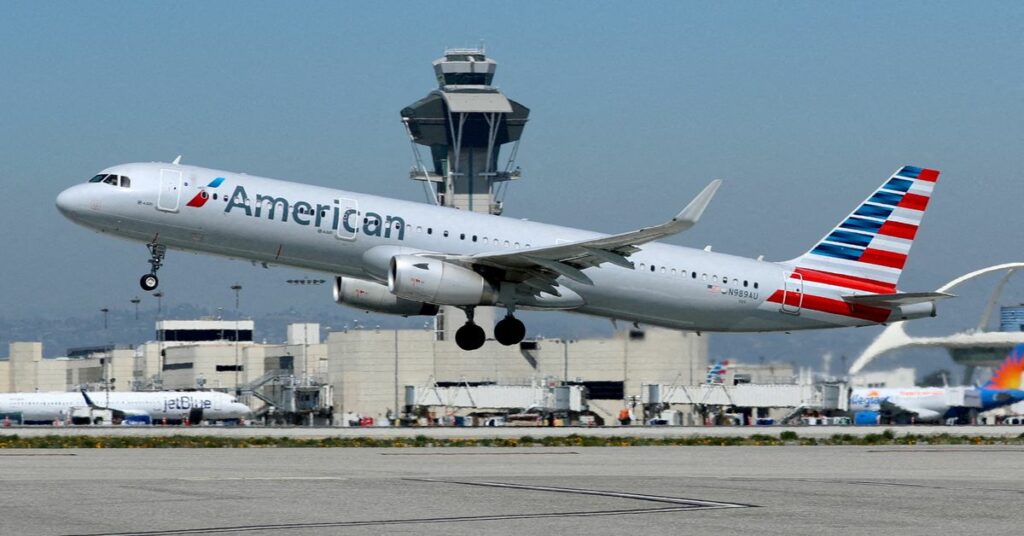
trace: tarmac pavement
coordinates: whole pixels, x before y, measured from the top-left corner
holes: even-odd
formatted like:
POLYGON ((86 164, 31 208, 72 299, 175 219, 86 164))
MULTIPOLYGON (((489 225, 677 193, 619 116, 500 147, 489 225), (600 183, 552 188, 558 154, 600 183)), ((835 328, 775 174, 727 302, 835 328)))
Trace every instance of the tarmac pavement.
POLYGON ((708 534, 891 534, 1024 533, 1019 504, 1024 495, 1024 446, 814 447, 782 446, 778 447, 485 448, 345 449, 94 449, 0 451, 0 535, 217 534, 292 535, 345 534, 708 534))

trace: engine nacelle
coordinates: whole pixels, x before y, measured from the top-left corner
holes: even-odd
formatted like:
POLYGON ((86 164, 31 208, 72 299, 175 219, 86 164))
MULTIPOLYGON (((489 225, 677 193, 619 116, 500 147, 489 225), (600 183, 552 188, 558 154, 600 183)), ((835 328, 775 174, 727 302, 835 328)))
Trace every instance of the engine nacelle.
POLYGON ((393 294, 406 299, 444 305, 492 305, 496 303, 498 294, 494 286, 478 273, 470 269, 454 264, 435 259, 411 255, 397 255, 391 259, 388 275, 388 288, 393 294))
POLYGON ((936 316, 936 306, 934 301, 923 302, 901 305, 893 309, 888 320, 892 322, 936 316))
POLYGON ((433 316, 439 311, 437 305, 403 299, 393 294, 383 285, 373 282, 337 276, 333 288, 333 297, 337 303, 357 308, 381 313, 408 316, 422 315, 433 316))

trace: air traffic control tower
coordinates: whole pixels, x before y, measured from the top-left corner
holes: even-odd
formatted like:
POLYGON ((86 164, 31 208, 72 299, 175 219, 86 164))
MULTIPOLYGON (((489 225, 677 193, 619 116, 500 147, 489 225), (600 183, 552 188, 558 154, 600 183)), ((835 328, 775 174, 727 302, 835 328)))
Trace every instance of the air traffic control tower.
MULTIPOLYGON (((401 110, 402 120, 412 141, 415 164, 409 178, 425 182, 435 203, 464 210, 499 215, 502 211, 501 195, 507 182, 521 177, 515 161, 519 141, 528 117, 529 109, 507 97, 492 84, 497 65, 494 60, 487 57, 483 49, 449 49, 432 64, 439 87, 420 100, 401 110), (512 144, 503 165, 499 160, 500 149, 506 144, 512 144), (422 158, 418 146, 427 146, 430 152, 429 162, 422 158)), ((456 307, 444 307, 437 328, 439 336, 449 340, 454 339, 454 331, 464 323, 465 315, 456 307)), ((493 308, 477 307, 476 322, 489 332, 493 325, 493 308)))

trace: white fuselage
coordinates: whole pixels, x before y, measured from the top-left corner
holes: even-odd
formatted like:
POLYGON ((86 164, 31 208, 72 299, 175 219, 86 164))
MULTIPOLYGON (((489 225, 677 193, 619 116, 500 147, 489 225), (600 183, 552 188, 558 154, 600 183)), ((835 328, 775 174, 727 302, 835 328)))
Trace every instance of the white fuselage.
MULTIPOLYGON (((197 410, 201 410, 202 418, 208 420, 240 419, 250 415, 251 410, 226 393, 214 392, 188 392, 163 391, 159 392, 93 392, 87 393, 95 406, 122 412, 126 415, 147 415, 155 420, 160 419, 182 420, 197 410)), ((88 402, 82 392, 42 392, 38 393, 0 393, 0 413, 20 413, 24 421, 49 421, 66 419, 74 409, 89 407, 88 402)))
POLYGON ((868 411, 878 412, 888 409, 896 409, 916 414, 918 421, 935 421, 946 415, 951 408, 949 389, 937 387, 909 388, 861 388, 855 389, 851 392, 849 408, 851 412, 868 411))
MULTIPOLYGON (((390 259, 397 254, 427 252, 467 255, 548 246, 605 236, 594 232, 204 168, 162 163, 117 165, 104 171, 132 178, 129 188, 95 183, 76 185, 62 193, 56 202, 62 213, 75 222, 98 231, 146 243, 161 243, 168 247, 266 263, 290 266, 385 283, 390 259)), ((526 303, 522 307, 563 309, 593 315, 693 331, 775 331, 868 325, 889 321, 888 311, 860 317, 829 310, 831 303, 843 304, 833 289, 790 278, 793 266, 654 242, 647 244, 628 258, 636 264, 634 269, 607 264, 586 270, 592 286, 562 276, 557 283, 582 299, 576 302, 526 303), (794 300, 778 299, 785 293, 796 293, 800 299, 794 300)))

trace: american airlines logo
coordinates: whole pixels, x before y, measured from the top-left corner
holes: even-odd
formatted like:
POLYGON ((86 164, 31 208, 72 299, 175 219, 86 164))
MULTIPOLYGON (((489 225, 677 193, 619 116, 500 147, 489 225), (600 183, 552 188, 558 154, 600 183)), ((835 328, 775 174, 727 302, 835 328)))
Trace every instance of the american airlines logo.
POLYGON ((406 226, 404 219, 398 216, 383 215, 370 211, 362 214, 355 208, 342 208, 340 199, 335 199, 329 204, 300 201, 292 202, 284 197, 256 194, 254 199, 250 198, 243 186, 239 185, 234 190, 227 202, 225 213, 239 211, 250 217, 291 222, 303 226, 311 226, 321 230, 336 232, 340 230, 353 235, 360 233, 367 236, 373 236, 403 240, 406 226))
POLYGON ((187 206, 197 208, 204 206, 209 199, 211 195, 207 192, 207 188, 214 189, 218 188, 226 179, 222 177, 217 177, 207 185, 207 187, 201 187, 199 192, 187 203, 187 206))

